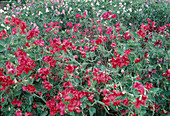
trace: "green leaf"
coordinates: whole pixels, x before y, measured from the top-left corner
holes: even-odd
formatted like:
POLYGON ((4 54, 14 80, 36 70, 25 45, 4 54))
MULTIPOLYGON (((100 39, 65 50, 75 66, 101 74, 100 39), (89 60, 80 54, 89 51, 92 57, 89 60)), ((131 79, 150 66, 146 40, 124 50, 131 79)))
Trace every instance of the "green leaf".
POLYGON ((82 109, 86 108, 86 104, 84 103, 83 102, 81 107, 82 109))
POLYGON ((1 39, 0 41, 0 45, 5 46, 6 42, 4 39, 1 39))
POLYGON ((102 105, 106 105, 102 102, 97 100, 98 103, 102 105))
POLYGON ((31 95, 29 98, 29 104, 30 106, 33 102, 33 97, 31 95))
POLYGON ((104 71, 106 68, 103 64, 101 67, 101 71, 104 71))
POLYGON ((96 109, 94 107, 90 107, 89 112, 90 112, 90 116, 92 116, 96 113, 96 109))
POLYGON ((75 113, 73 112, 70 113, 71 116, 75 116, 75 113))
POLYGON ((48 112, 46 111, 47 112, 43 112, 40 116, 47 116, 48 112))
POLYGON ((0 52, 3 52, 5 50, 5 46, 4 48, 1 44, 0 47, 0 52))

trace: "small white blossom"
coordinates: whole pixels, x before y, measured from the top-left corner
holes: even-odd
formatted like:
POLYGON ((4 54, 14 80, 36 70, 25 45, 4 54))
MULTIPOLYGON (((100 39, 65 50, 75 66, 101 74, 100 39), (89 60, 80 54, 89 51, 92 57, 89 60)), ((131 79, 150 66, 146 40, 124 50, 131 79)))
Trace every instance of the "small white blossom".
POLYGON ((43 14, 40 10, 38 14, 39 15, 43 14))
POLYGON ((3 24, 0 25, 3 27, 5 27, 5 25, 3 24))
POLYGON ((78 11, 81 11, 79 8, 78 11))
POLYGON ((49 12, 48 8, 46 8, 46 12, 49 12))
POLYGON ((3 13, 5 11, 1 9, 0 8, 0 13, 3 13))
POLYGON ((8 31, 10 28, 9 26, 6 27, 8 31))

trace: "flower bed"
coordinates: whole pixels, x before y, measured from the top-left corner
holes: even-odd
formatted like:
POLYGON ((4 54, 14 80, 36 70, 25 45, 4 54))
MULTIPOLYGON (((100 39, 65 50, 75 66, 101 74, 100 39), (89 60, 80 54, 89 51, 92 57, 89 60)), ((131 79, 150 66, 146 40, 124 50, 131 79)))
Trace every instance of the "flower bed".
POLYGON ((1 25, 0 38, 0 89, 1 115, 6 116, 14 115, 19 116, 34 116, 75 115, 73 116, 99 115, 103 116, 108 115, 128 115, 132 116, 139 115, 169 115, 170 77, 169 59, 170 35, 169 31, 170 23, 164 22, 156 22, 149 18, 134 29, 132 29, 125 25, 127 22, 120 18, 118 14, 114 12, 112 5, 114 2, 99 2, 95 1, 66 1, 48 1, 44 2, 40 1, 23 4, 18 8, 13 2, 13 7, 9 5, 6 9, 9 9, 3 14, 9 14, 4 19, 1 25), (102 4, 105 6, 100 6, 102 4), (162 23, 167 23, 162 25, 162 23))

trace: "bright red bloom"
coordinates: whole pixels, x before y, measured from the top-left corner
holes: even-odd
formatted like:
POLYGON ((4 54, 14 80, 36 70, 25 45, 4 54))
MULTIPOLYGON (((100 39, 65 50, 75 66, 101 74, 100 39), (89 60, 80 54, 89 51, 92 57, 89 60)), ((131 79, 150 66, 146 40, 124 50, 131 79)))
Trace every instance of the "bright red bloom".
POLYGON ((67 25, 67 27, 68 25, 71 29, 72 27, 73 26, 71 22, 68 22, 67 25))
POLYGON ((133 85, 133 87, 137 89, 139 93, 143 95, 144 93, 144 88, 142 84, 137 82, 136 81, 133 85))
POLYGON ((116 18, 117 16, 118 15, 114 14, 110 17, 112 17, 112 19, 116 18))
POLYGON ((35 92, 36 90, 36 89, 33 85, 29 85, 28 83, 27 87, 23 86, 23 91, 27 91, 31 93, 35 92))
POLYGON ((138 99, 140 98, 136 98, 136 103, 132 103, 134 104, 136 109, 140 109, 140 107, 138 106, 143 105, 145 106, 145 102, 141 100, 138 99))
POLYGON ((22 111, 16 111, 15 114, 17 116, 22 116, 22 111))
POLYGON ((39 46, 44 47, 44 40, 42 39, 38 39, 40 40, 37 40, 33 43, 36 45, 41 45, 39 46))
POLYGON ((150 88, 153 88, 153 84, 151 82, 150 85, 148 81, 147 84, 144 86, 149 92, 150 88))
POLYGON ((5 102, 5 98, 1 98, 1 102, 5 102))
POLYGON ((71 73, 75 70, 73 69, 78 67, 77 66, 69 65, 67 65, 64 70, 64 73, 71 73))
POLYGON ((51 67, 55 67, 56 65, 56 60, 53 60, 52 56, 44 56, 43 59, 43 61, 48 63, 48 65, 49 63, 51 67))
POLYGON ((51 107, 49 108, 55 107, 56 103, 55 99, 52 98, 51 101, 47 101, 46 104, 47 107, 51 107))
POLYGON ((88 100, 92 102, 93 102, 93 99, 94 95, 90 95, 92 96, 88 97, 88 100))
POLYGON ((112 43, 111 46, 112 47, 116 47, 118 45, 116 43, 112 43))
POLYGON ((107 13, 103 13, 103 18, 106 19, 110 20, 110 17, 109 17, 111 14, 111 12, 105 12, 107 13))
POLYGON ((129 99, 127 98, 128 99, 124 99, 123 102, 124 105, 129 105, 128 101, 129 103, 129 99))
POLYGON ((140 62, 140 58, 139 58, 135 60, 135 64, 136 63, 140 62))
POLYGON ((79 14, 76 14, 76 19, 81 18, 83 17, 79 14))
POLYGON ((45 79, 45 82, 42 82, 45 87, 42 88, 45 88, 49 91, 51 88, 51 84, 47 81, 45 79))
POLYGON ((25 116, 32 116, 33 114, 34 113, 26 112, 25 116))
POLYGON ((9 24, 10 21, 9 20, 7 16, 4 21, 5 21, 5 24, 9 24))
POLYGON ((137 33, 138 35, 143 37, 144 39, 145 37, 145 31, 141 30, 140 29, 137 33))
POLYGON ((14 101, 10 102, 14 105, 17 105, 17 107, 20 107, 22 103, 23 102, 19 102, 22 100, 17 100, 19 101, 15 100, 18 98, 14 98, 14 101))

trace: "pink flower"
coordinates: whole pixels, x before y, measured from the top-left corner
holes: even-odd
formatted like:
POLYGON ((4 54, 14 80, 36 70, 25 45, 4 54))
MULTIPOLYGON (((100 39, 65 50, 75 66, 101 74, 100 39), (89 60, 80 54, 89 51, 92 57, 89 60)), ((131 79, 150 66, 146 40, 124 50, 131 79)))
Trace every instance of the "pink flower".
POLYGON ((16 111, 15 114, 17 116, 22 116, 22 111, 16 111))
POLYGON ((76 19, 81 18, 83 17, 79 14, 76 14, 76 19))
POLYGON ((116 43, 112 43, 111 46, 112 47, 116 47, 118 45, 116 43))

